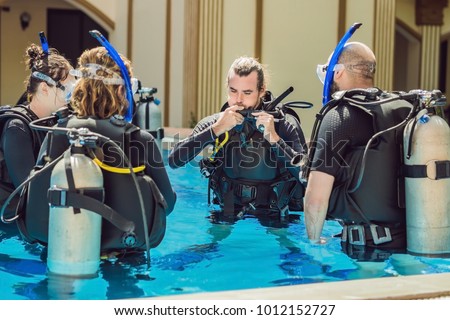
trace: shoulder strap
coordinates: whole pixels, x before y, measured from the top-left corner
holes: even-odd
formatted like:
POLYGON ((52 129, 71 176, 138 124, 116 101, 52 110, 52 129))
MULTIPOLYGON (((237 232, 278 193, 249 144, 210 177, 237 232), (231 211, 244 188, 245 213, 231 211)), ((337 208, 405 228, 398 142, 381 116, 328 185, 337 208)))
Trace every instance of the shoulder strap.
POLYGON ((318 133, 323 119, 326 113, 327 113, 334 108, 339 104, 340 100, 334 99, 328 102, 316 115, 316 119, 313 126, 308 154, 305 161, 302 172, 302 180, 307 180, 311 168, 311 164, 314 157, 316 146, 318 133))
POLYGON ((126 154, 128 161, 131 161, 130 153, 131 145, 131 135, 132 133, 140 130, 140 128, 130 123, 127 123, 126 127, 125 125, 124 137, 123 142, 124 140, 124 147, 123 149, 126 154))

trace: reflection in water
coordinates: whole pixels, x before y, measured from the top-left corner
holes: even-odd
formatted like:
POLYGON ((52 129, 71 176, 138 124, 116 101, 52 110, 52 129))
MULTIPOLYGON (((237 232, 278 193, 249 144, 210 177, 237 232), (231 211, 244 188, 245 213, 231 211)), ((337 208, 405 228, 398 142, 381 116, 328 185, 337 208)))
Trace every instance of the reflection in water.
POLYGON ((435 273, 450 272, 450 260, 446 258, 433 257, 417 256, 413 256, 406 254, 395 254, 390 257, 388 268, 389 267, 388 271, 394 275, 407 275, 428 274, 435 273))
POLYGON ((14 224, 6 224, 0 223, 0 243, 5 240, 18 235, 18 231, 16 225, 14 224))
POLYGON ((0 253, 0 271, 23 277, 33 277, 37 275, 44 275, 46 272, 46 264, 40 261, 33 260, 29 259, 22 259, 10 257, 9 255, 3 254, 0 253))
POLYGON ((16 286, 16 293, 24 296, 29 299, 48 300, 72 300, 76 299, 80 300, 105 299, 105 285, 99 277, 91 278, 87 279, 83 278, 78 278, 53 274, 48 273, 45 279, 35 284, 29 283, 21 283, 16 286))
POLYGON ((210 244, 196 245, 191 246, 179 252, 175 252, 153 260, 152 265, 157 267, 162 270, 171 270, 182 271, 199 263, 205 260, 211 260, 215 257, 217 257, 218 248, 217 243, 208 243, 210 244))
MULTIPOLYGON (((212 212, 210 217, 211 225, 206 233, 212 235, 211 245, 212 247, 232 234, 233 225, 242 220, 250 220, 257 221, 264 229, 266 234, 272 235, 278 245, 284 252, 279 255, 279 267, 288 277, 271 281, 269 282, 276 285, 289 285, 319 282, 323 281, 322 275, 326 273, 329 267, 314 259, 311 255, 304 253, 298 245, 299 239, 291 240, 292 236, 296 237, 289 228, 295 225, 301 225, 301 216, 296 214, 291 214, 281 218, 264 215, 251 215, 247 214, 240 218, 236 218, 223 215, 220 211, 212 212)), ((251 243, 251 238, 248 242, 251 243)))
POLYGON ((203 203, 205 195, 192 189, 207 189, 191 180, 189 192, 180 192, 177 212, 169 216, 167 234, 161 246, 151 250, 151 265, 149 271, 145 254, 102 259, 98 276, 90 279, 77 279, 47 274, 43 247, 22 242, 14 224, 0 227, 0 278, 4 284, 0 289, 0 298, 25 299, 121 299, 168 295, 173 294, 267 287, 356 279, 386 277, 428 273, 450 272, 450 259, 415 257, 406 254, 378 255, 378 261, 361 261, 343 253, 339 238, 330 238, 342 228, 327 221, 324 228, 325 236, 331 240, 326 245, 312 245, 307 239, 301 215, 290 214, 286 219, 267 219, 263 216, 246 216, 237 220, 211 213, 203 203), (210 214, 205 220, 204 214, 210 214))
POLYGON ((34 261, 40 268, 40 275, 45 275, 45 278, 37 283, 20 282, 15 285, 15 293, 28 299, 64 300, 75 299, 117 299, 136 298, 145 296, 145 293, 139 284, 144 282, 142 275, 142 270, 147 269, 147 262, 144 254, 119 258, 102 261, 99 274, 93 277, 85 278, 80 278, 47 273, 46 264, 39 261, 34 261))
POLYGON ((103 279, 107 282, 106 297, 108 299, 139 298, 145 296, 145 292, 139 285, 139 281, 146 279, 151 280, 151 278, 147 277, 147 261, 146 256, 143 252, 139 254, 135 254, 114 260, 114 259, 103 261, 101 265, 101 272, 103 279))

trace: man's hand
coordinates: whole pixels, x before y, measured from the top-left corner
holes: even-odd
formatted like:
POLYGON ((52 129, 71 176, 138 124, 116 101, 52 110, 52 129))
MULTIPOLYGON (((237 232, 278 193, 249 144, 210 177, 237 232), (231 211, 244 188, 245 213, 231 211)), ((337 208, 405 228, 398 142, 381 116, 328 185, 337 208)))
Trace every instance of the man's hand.
POLYGON ((240 113, 236 112, 244 109, 244 107, 235 105, 226 109, 226 110, 222 112, 217 122, 212 125, 212 129, 215 135, 218 136, 230 130, 236 126, 243 123, 244 117, 240 113))
POLYGON ((274 144, 280 140, 280 138, 277 133, 274 126, 275 120, 273 116, 263 111, 261 112, 255 112, 251 114, 257 118, 256 122, 256 126, 259 130, 259 128, 263 128, 264 137, 270 144, 274 144))
POLYGON ((310 243, 313 244, 320 245, 324 245, 328 243, 329 242, 327 238, 323 237, 318 238, 320 239, 309 239, 310 243))

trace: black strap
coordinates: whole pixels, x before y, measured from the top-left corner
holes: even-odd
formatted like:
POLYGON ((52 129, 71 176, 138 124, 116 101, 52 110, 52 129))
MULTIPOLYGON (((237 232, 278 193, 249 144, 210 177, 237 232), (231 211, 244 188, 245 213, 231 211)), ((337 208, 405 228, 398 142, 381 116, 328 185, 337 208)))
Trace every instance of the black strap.
POLYGON ((147 131, 156 139, 163 139, 164 137, 164 129, 162 128, 156 128, 158 129, 151 131, 147 131))
POLYGON ((406 155, 405 154, 407 160, 411 158, 413 139, 413 134, 417 123, 417 119, 414 119, 412 124, 411 127, 408 140, 408 147, 406 155))
POLYGON ((78 192, 65 189, 52 188, 48 190, 48 198, 50 206, 59 207, 70 207, 92 211, 100 215, 121 230, 125 232, 133 232, 135 228, 135 223, 124 218, 113 209, 97 199, 99 192, 103 192, 103 188, 91 189, 79 189, 78 192), (93 194, 96 198, 88 195, 88 193, 93 194))
POLYGON ((227 190, 223 196, 224 201, 224 205, 223 210, 225 215, 233 215, 234 213, 234 192, 232 184, 229 189, 227 190))
MULTIPOLYGON (((126 157, 129 159, 131 159, 129 154, 131 145, 131 133, 135 131, 135 126, 131 127, 126 128, 126 129, 123 135, 124 147, 123 146, 124 154, 126 151, 126 157)), ((125 166, 126 168, 126 164, 122 164, 125 166)))
POLYGON ((208 207, 211 203, 211 190, 212 192, 211 188, 212 190, 211 182, 211 178, 209 178, 208 181, 207 197, 207 201, 208 207))
POLYGON ((144 175, 143 177, 145 180, 149 185, 152 191, 152 194, 157 203, 166 211, 168 207, 167 201, 166 200, 163 195, 160 191, 156 183, 150 176, 144 175))
MULTIPOLYGON (((74 192, 76 191, 75 186, 72 168, 71 165, 71 148, 70 148, 65 152, 64 157, 64 163, 66 175, 68 186, 68 191, 70 192, 74 192)), ((77 214, 81 212, 79 208, 74 206, 73 209, 74 213, 77 214)))
MULTIPOLYGON (((53 206, 62 207, 73 207, 74 214, 81 213, 80 209, 84 209, 98 213, 100 215, 121 230, 128 232, 132 232, 134 229, 134 223, 125 219, 114 210, 103 203, 103 196, 100 201, 88 195, 84 194, 84 190, 90 190, 91 194, 93 189, 77 189, 76 190, 71 163, 72 146, 64 153, 64 163, 68 185, 68 189, 61 189, 57 188, 49 189, 48 194, 49 204, 53 206)), ((101 189, 103 193, 103 188, 101 188, 101 189)))
POLYGON ((438 180, 448 178, 450 178, 450 163, 449 159, 444 161, 432 161, 426 165, 404 165, 402 169, 403 176, 409 178, 428 178, 434 180, 438 180), (433 164, 437 167, 435 168, 436 176, 432 177, 428 176, 428 166, 433 164))
POLYGON ((150 127, 150 101, 149 101, 145 103, 145 129, 147 129, 147 131, 150 127))

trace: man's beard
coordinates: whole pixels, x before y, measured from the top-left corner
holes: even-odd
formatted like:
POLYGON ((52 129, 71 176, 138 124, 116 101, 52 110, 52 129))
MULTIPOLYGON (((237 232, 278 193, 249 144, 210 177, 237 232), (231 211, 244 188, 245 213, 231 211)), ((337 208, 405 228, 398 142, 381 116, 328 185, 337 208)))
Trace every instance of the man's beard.
POLYGON ((332 96, 335 92, 340 91, 340 89, 335 81, 333 81, 331 88, 330 96, 331 94, 332 96))
POLYGON ((247 105, 241 104, 237 104, 237 106, 241 106, 245 108, 243 109, 257 109, 261 102, 259 100, 258 102, 255 106, 255 104, 247 105))

